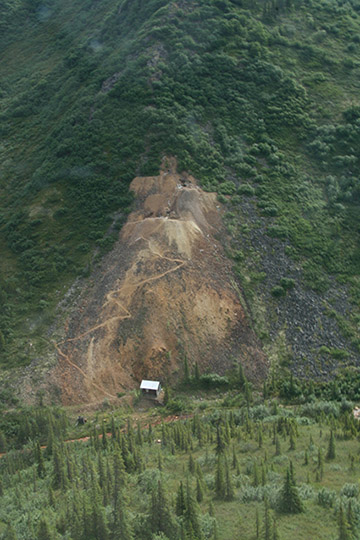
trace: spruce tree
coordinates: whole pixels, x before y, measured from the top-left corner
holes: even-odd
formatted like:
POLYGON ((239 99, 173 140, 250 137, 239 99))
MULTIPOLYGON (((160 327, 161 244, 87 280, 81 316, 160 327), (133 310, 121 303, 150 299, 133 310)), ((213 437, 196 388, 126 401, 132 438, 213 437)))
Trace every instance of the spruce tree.
POLYGON ((273 527, 272 536, 272 540, 280 540, 280 537, 278 532, 277 525, 275 518, 273 520, 273 527))
POLYGON ((277 456, 281 455, 281 445, 279 437, 276 434, 275 441, 275 456, 277 456))
POLYGON ((331 430, 330 433, 329 443, 327 452, 326 457, 327 460, 331 460, 335 459, 336 455, 335 448, 335 443, 333 430, 331 430))
POLYGON ((338 520, 339 532, 338 540, 350 540, 350 536, 348 524, 346 520, 346 519, 342 504, 341 505, 340 503, 338 520))
POLYGON ((264 502, 264 540, 272 540, 272 525, 270 511, 268 499, 265 495, 264 502))
POLYGON ((107 434, 105 428, 105 424, 106 423, 102 422, 102 447, 105 451, 107 449, 107 445, 108 443, 107 438, 107 434))
POLYGON ((37 540, 52 540, 54 539, 54 535, 51 530, 48 522, 46 518, 42 518, 39 523, 37 536, 37 540))
POLYGON ((293 429, 291 427, 290 432, 290 443, 289 450, 293 450, 292 451, 296 449, 296 445, 295 440, 293 429))
POLYGON ((35 445, 35 459, 37 463, 37 473, 40 478, 43 478, 45 475, 45 468, 44 461, 39 441, 37 441, 35 445))
POLYGON ((253 486, 255 487, 259 486, 260 482, 259 470, 256 462, 254 462, 253 467, 253 486))
POLYGON ((163 401, 164 405, 167 405, 169 401, 170 397, 170 395, 169 390, 167 385, 164 390, 164 396, 163 401))
POLYGON ((238 458, 235 451, 235 446, 233 445, 232 461, 232 465, 233 469, 235 469, 236 473, 239 469, 239 463, 238 458))
POLYGON ((18 538, 12 525, 10 524, 9 524, 4 534, 4 540, 18 540, 18 538))
POLYGON ((216 446, 215 450, 217 455, 221 454, 225 451, 226 445, 224 430, 218 423, 217 428, 216 437, 216 446))
POLYGON ((356 519, 352 506, 352 502, 353 501, 349 500, 347 510, 347 520, 349 527, 350 530, 354 537, 356 536, 357 527, 356 524, 356 519))
POLYGON ((189 473, 194 474, 195 470, 195 463, 192 454, 190 454, 188 464, 189 473))
POLYGON ((184 483, 180 482, 176 500, 176 504, 175 511, 177 516, 181 516, 184 514, 186 506, 185 505, 185 496, 184 491, 183 484, 184 483))
POLYGON ((238 386, 241 390, 243 389, 246 382, 246 378, 244 372, 243 367, 241 363, 239 363, 238 366, 238 372, 237 376, 238 382, 238 386))
POLYGON ((235 495, 230 468, 227 460, 225 457, 225 496, 225 500, 230 501, 234 499, 235 495))
POLYGON ((196 486, 196 499, 198 503, 201 503, 203 501, 204 495, 204 491, 202 483, 200 479, 198 478, 197 477, 196 486))
POLYGON ((6 438, 3 432, 0 429, 0 453, 5 453, 7 450, 7 445, 6 438))
POLYGON ((194 539, 200 540, 203 538, 199 522, 199 515, 198 506, 194 497, 190 486, 189 481, 187 481, 186 490, 186 507, 184 515, 185 528, 189 536, 193 533, 194 539))
POLYGON ((323 454, 321 449, 320 447, 318 451, 317 470, 318 475, 320 482, 323 478, 324 472, 324 461, 323 454))
POLYGON ((159 480, 157 486, 152 493, 151 504, 149 516, 149 524, 150 528, 153 533, 160 533, 162 532, 170 538, 173 538, 176 530, 176 525, 163 485, 162 480, 159 480))
POLYGON ((121 539, 122 540, 133 540, 134 534, 132 527, 130 523, 126 506, 127 501, 124 490, 121 490, 117 498, 116 510, 114 507, 113 521, 112 534, 112 539, 115 540, 121 539))
POLYGON ((219 498, 223 499, 226 491, 225 486, 225 476, 223 460, 220 456, 218 456, 216 469, 215 480, 215 488, 216 496, 219 498))
POLYGON ((300 513, 304 510, 302 502, 299 495, 298 490, 295 483, 292 466, 292 462, 290 462, 290 466, 287 470, 283 486, 281 492, 279 510, 283 513, 291 514, 300 513))
POLYGON ((63 454, 60 448, 56 446, 53 449, 53 462, 52 485, 53 489, 60 489, 58 488, 64 489, 67 483, 64 470, 64 459, 63 454))

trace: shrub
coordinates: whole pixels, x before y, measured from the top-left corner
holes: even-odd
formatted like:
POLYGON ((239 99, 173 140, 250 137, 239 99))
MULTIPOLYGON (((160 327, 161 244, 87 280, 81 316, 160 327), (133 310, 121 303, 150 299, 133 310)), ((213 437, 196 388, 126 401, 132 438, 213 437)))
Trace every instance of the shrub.
POLYGON ((284 288, 280 286, 274 286, 271 290, 271 292, 272 296, 276 297, 276 298, 285 296, 286 294, 286 292, 284 288))
POLYGON ((330 490, 326 488, 322 488, 318 493, 317 500, 318 504, 323 507, 328 508, 329 508, 333 507, 335 500, 336 496, 336 492, 332 490, 330 490))
POLYGON ((205 374, 200 377, 200 382, 203 387, 208 388, 213 388, 224 387, 229 385, 229 381, 227 377, 218 375, 219 374, 213 373, 208 373, 210 374, 205 374))
POLYGON ((255 189, 249 184, 243 184, 239 186, 238 190, 237 190, 239 194, 247 195, 249 196, 253 196, 255 193, 255 189))
POLYGON ((345 483, 340 492, 340 495, 343 496, 350 498, 354 497, 358 497, 359 493, 359 487, 357 484, 349 483, 345 483))
POLYGON ((295 287, 295 280, 290 278, 281 278, 280 283, 281 287, 287 290, 289 290, 295 287))

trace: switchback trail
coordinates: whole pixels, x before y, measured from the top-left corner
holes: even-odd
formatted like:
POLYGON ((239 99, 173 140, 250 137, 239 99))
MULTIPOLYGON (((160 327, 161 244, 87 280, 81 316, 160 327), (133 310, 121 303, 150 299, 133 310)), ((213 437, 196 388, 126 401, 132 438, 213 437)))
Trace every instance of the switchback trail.
MULTIPOLYGON (((153 248, 150 239, 139 236, 135 242, 142 240, 148 243, 149 250, 157 257, 176 264, 176 266, 158 274, 147 278, 135 284, 128 284, 124 283, 120 288, 114 291, 110 291, 106 296, 106 300, 102 308, 112 304, 123 310, 124 314, 108 318, 103 322, 92 327, 81 334, 73 338, 69 338, 54 345, 60 357, 70 366, 75 369, 95 388, 107 396, 113 399, 118 397, 110 393, 102 386, 90 378, 84 370, 78 365, 71 361, 70 357, 60 348, 65 344, 78 341, 100 329, 108 326, 114 322, 128 319, 132 317, 130 311, 116 298, 121 295, 127 299, 131 298, 137 289, 147 284, 160 279, 171 273, 175 272, 185 265, 186 261, 176 258, 166 257, 153 248)), ((158 228, 162 226, 160 224, 158 228)))

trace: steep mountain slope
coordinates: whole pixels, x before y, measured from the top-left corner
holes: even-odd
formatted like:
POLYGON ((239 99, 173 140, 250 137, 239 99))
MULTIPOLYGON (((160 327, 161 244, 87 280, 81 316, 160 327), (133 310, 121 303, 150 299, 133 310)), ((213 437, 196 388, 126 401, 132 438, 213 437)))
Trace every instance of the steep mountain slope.
MULTIPOLYGON (((232 259, 238 288, 247 304, 247 323, 258 336, 247 337, 249 347, 261 348, 274 371, 291 368, 298 375, 327 377, 341 366, 359 365, 360 167, 358 150, 360 139, 359 73, 360 67, 360 21, 357 1, 324 1, 255 2, 235 0, 189 1, 149 0, 87 1, 75 5, 70 0, 20 1, 1 3, 0 180, 0 358, 6 380, 16 377, 7 369, 27 365, 24 372, 36 388, 49 368, 69 355, 82 370, 92 334, 78 344, 69 341, 112 316, 104 307, 105 295, 127 280, 126 275, 138 255, 134 245, 127 261, 119 251, 129 225, 117 236, 135 204, 129 185, 133 178, 157 175, 164 155, 177 157, 179 172, 187 171, 204 191, 217 193, 228 235, 214 241, 220 246, 224 238, 227 256, 232 259), (88 292, 89 282, 112 260, 120 268, 116 279, 101 293, 88 292), (92 312, 77 319, 72 303, 74 284, 84 290, 82 298, 92 312), (61 326, 64 318, 71 320, 68 332, 61 326), (64 340, 59 353, 53 347, 64 340)), ((157 312, 169 313, 175 304, 174 315, 159 318, 161 340, 145 340, 136 355, 127 348, 133 366, 123 379, 142 376, 141 360, 155 358, 153 351, 163 347, 172 371, 178 369, 183 356, 163 325, 179 325, 182 309, 189 323, 181 338, 191 363, 199 359, 205 369, 204 345, 206 332, 197 340, 190 314, 194 304, 160 303, 157 312)), ((200 292, 215 275, 211 290, 221 281, 228 292, 230 269, 219 246, 221 264, 205 257, 198 282, 200 292)), ((222 369, 244 353, 224 336, 213 351, 223 350, 212 369, 222 369)), ((173 268, 172 263, 154 255, 144 277, 173 268)), ((137 309, 129 298, 134 337, 144 304, 139 295, 137 309)), ((161 255, 183 262, 184 254, 162 241, 161 255)), ((181 290, 185 265, 165 277, 178 282, 169 288, 181 290)), ((112 357, 111 339, 106 350, 95 348, 95 358, 112 357)), ((123 319, 120 333, 124 331, 131 319, 123 319)))

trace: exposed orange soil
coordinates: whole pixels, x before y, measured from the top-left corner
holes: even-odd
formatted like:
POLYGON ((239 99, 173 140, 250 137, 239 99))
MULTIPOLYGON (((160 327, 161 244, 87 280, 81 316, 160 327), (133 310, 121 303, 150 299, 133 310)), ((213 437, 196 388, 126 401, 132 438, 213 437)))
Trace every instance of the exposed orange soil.
POLYGON ((200 368, 223 372, 239 357, 248 368, 248 372, 258 373, 267 370, 264 357, 246 318, 244 310, 232 285, 233 277, 229 261, 225 257, 218 236, 222 234, 221 210, 215 194, 202 191, 191 176, 177 173, 175 159, 164 164, 158 177, 136 177, 130 185, 136 196, 137 204, 135 211, 131 213, 112 252, 105 257, 101 267, 93 273, 90 286, 83 294, 77 308, 69 320, 65 339, 56 345, 58 364, 52 375, 52 383, 60 386, 63 404, 87 403, 107 397, 112 399, 124 389, 136 388, 142 378, 175 381, 180 375, 185 355, 190 364, 197 362, 200 368))

